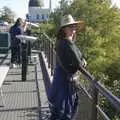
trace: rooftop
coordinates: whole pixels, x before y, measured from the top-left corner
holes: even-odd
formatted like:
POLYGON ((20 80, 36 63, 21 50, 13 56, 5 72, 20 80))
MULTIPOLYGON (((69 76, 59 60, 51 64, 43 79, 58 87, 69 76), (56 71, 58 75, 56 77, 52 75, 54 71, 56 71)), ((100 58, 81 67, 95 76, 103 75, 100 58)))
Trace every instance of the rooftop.
POLYGON ((42 5, 42 1, 40 0, 30 0, 29 3, 29 7, 41 7, 42 5))

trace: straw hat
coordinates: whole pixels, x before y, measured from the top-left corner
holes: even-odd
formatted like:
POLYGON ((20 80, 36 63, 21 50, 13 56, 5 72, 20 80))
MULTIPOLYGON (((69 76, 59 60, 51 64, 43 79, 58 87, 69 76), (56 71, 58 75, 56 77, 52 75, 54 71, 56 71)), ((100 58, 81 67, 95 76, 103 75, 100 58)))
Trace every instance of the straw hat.
POLYGON ((66 15, 62 17, 60 27, 64 27, 70 25, 75 25, 80 23, 83 24, 85 22, 81 21, 75 21, 72 16, 73 15, 70 14, 66 15))

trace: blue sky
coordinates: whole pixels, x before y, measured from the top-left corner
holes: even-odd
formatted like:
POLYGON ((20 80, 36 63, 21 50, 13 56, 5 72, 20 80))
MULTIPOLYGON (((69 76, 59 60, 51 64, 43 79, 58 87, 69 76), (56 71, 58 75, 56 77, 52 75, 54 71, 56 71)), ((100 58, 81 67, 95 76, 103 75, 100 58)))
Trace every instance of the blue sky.
MULTIPOLYGON (((0 0, 0 3, 3 3, 1 4, 0 5, 0 9, 1 8, 4 6, 6 6, 10 8, 12 8, 10 9, 16 13, 16 17, 20 17, 25 18, 25 14, 28 13, 28 1, 30 0, 0 0)), ((60 0, 52 0, 52 8, 56 8, 54 7, 58 6, 58 1, 60 0)), ((115 4, 120 7, 120 0, 112 0, 113 2, 113 4, 115 4)), ((49 6, 48 2, 49 3, 48 1, 50 0, 44 0, 44 4, 45 6, 43 7, 48 8, 49 6)))

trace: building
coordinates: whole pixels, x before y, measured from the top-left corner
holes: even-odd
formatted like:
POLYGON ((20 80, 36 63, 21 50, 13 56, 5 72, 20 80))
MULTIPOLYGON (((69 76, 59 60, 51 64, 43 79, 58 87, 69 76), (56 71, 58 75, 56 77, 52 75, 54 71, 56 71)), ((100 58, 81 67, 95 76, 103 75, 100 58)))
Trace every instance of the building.
POLYGON ((50 7, 48 8, 42 8, 43 4, 42 5, 42 1, 38 0, 30 0, 29 2, 28 13, 26 17, 27 17, 27 20, 28 18, 30 22, 39 22, 46 21, 50 18, 49 17, 51 10, 51 0, 50 1, 50 7))

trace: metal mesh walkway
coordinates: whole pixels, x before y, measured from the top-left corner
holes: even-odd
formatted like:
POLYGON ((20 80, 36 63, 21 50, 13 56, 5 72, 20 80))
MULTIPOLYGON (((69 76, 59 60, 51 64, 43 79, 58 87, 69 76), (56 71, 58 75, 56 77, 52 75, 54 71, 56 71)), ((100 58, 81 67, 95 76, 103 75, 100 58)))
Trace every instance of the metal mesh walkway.
POLYGON ((47 120, 47 118, 49 115, 48 110, 49 112, 47 101, 47 97, 46 97, 44 85, 40 66, 38 63, 37 72, 37 81, 35 78, 35 66, 30 64, 28 68, 27 81, 23 82, 21 80, 21 69, 19 68, 10 69, 6 78, 4 82, 2 87, 3 91, 3 97, 5 105, 4 107, 3 104, 0 100, 0 120, 47 120))

